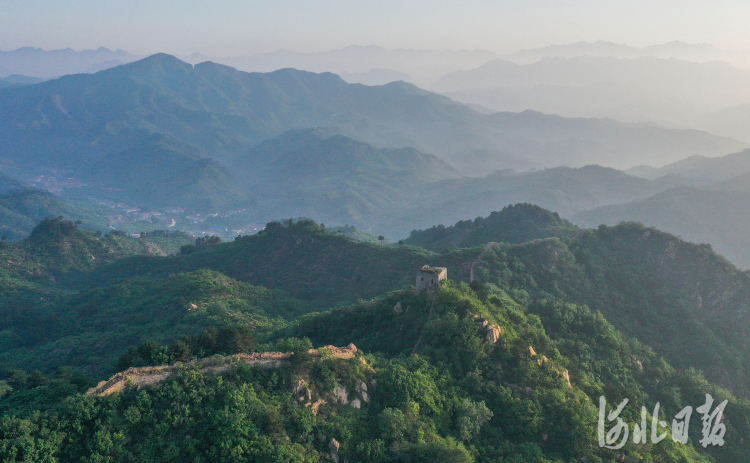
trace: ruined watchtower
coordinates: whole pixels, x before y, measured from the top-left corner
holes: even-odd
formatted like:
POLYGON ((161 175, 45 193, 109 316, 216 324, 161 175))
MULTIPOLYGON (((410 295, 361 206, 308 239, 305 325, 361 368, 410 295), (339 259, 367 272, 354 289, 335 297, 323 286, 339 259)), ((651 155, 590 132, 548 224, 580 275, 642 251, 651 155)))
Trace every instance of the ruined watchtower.
POLYGON ((447 268, 443 267, 432 267, 428 265, 425 265, 417 271, 416 280, 416 294, 418 295, 425 290, 431 290, 439 288, 441 280, 447 279, 447 268))

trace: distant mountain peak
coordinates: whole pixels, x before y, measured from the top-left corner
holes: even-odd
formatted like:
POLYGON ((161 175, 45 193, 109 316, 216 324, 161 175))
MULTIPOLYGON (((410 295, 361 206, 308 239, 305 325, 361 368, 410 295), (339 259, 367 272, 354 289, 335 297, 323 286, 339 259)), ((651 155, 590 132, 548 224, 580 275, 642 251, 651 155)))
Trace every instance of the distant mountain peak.
POLYGON ((100 72, 109 72, 116 73, 126 71, 159 67, 166 70, 173 70, 192 71, 194 66, 171 55, 164 53, 158 53, 124 65, 107 69, 100 72))
POLYGON ((388 51, 384 48, 376 45, 367 45, 363 46, 354 44, 343 48, 342 51, 388 51))

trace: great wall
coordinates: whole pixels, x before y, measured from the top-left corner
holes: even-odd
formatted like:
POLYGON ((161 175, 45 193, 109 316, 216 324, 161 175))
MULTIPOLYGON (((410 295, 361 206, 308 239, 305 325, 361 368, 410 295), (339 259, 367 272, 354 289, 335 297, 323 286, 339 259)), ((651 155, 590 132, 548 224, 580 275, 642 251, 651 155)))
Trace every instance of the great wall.
MULTIPOLYGON (((187 367, 198 367, 201 371, 216 374, 221 374, 239 365, 247 365, 260 368, 278 368, 290 360, 292 354, 280 352, 263 352, 259 353, 239 354, 229 356, 217 356, 183 363, 179 362, 171 365, 133 367, 113 375, 110 379, 99 383, 87 391, 87 395, 105 396, 122 390, 127 387, 141 388, 161 384, 176 375, 180 369, 187 367)), ((350 359, 356 357, 357 349, 354 344, 350 344, 346 347, 325 346, 319 349, 311 349, 307 352, 314 357, 350 359)))

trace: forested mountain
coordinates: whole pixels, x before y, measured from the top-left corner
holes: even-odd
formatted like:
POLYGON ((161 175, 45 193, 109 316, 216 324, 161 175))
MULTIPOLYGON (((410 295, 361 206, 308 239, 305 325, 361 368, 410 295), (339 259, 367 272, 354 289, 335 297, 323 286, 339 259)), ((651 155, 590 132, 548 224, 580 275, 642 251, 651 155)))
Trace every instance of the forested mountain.
POLYGON ((14 189, 18 189, 27 188, 27 186, 23 182, 19 180, 4 174, 0 172, 0 193, 5 193, 10 190, 14 189))
POLYGON ((95 185, 94 190, 97 196, 146 206, 152 208, 187 205, 196 210, 216 210, 237 204, 243 195, 237 186, 237 179, 223 167, 210 158, 202 157, 198 148, 161 134, 153 134, 143 138, 143 144, 124 151, 107 155, 95 161, 83 174, 95 185))
POLYGON ((263 233, 224 244, 202 238, 175 257, 129 257, 120 251, 108 255, 107 247, 143 242, 113 235, 97 237, 61 220, 45 221, 27 240, 2 248, 24 267, 55 269, 56 280, 19 271, 12 277, 58 291, 51 297, 29 299, 27 311, 4 309, 1 364, 7 370, 0 394, 0 454, 5 461, 79 461, 86 459, 157 461, 325 461, 330 458, 364 461, 542 462, 643 460, 664 462, 743 461, 749 456, 741 443, 748 430, 746 312, 749 278, 704 246, 693 245, 655 229, 632 223, 539 240, 529 219, 571 228, 550 212, 521 204, 479 222, 486 236, 507 236, 523 244, 500 243, 437 253, 412 246, 360 243, 308 221, 269 224, 263 233), (687 406, 700 407, 709 393, 717 402, 729 400, 721 420, 727 427, 724 446, 701 446, 700 413, 692 416, 687 446, 669 437, 660 443, 628 444, 617 452, 597 445, 598 397, 604 396, 612 408, 627 397, 631 402, 621 416, 629 427, 641 422, 640 405, 651 411, 658 401, 666 418, 687 406), (448 266, 450 279, 433 293, 414 294, 414 271, 426 263, 448 266), (84 370, 100 381, 127 366, 120 392, 83 393, 91 382, 79 373, 84 370), (278 363, 260 369, 248 352, 265 352, 278 363), (146 367, 179 361, 184 363, 171 369, 146 367), (323 345, 357 345, 336 351, 323 345))
POLYGON ((83 222, 85 227, 89 229, 109 230, 108 221, 99 215, 67 203, 45 191, 31 188, 20 188, 10 190, 0 193, 0 232, 7 240, 14 241, 20 239, 28 235, 37 223, 43 219, 49 217, 65 216, 83 222))
POLYGON ((741 175, 750 171, 750 150, 743 151, 719 157, 710 158, 702 156, 692 156, 674 163, 657 168, 647 165, 637 166, 626 171, 629 174, 645 178, 653 179, 669 175, 673 175, 681 178, 683 182, 703 186, 709 185, 741 175))
POLYGON ((400 209, 389 212, 384 225, 379 224, 379 228, 397 236, 403 236, 411 230, 429 227, 436 222, 450 223, 486 215, 507 205, 522 202, 532 203, 557 212, 564 217, 570 217, 578 212, 630 200, 641 199, 662 191, 670 185, 670 179, 651 181, 626 174, 621 171, 594 165, 577 168, 564 167, 525 172, 499 171, 482 178, 459 178, 433 183, 417 189, 415 197, 400 209))
MULTIPOLYGON (((219 58, 199 56, 186 57, 185 60, 194 63, 210 60, 224 64, 246 71, 269 72, 285 68, 293 68, 313 72, 332 72, 340 75, 348 82, 358 82, 368 85, 374 84, 355 78, 389 76, 399 77, 406 73, 420 82, 430 82, 447 72, 459 69, 470 69, 497 57, 494 53, 484 50, 428 50, 398 49, 390 50, 374 45, 365 46, 351 45, 343 48, 313 53, 305 53, 286 50, 280 50, 268 53, 259 53, 248 56, 219 58)), ((405 79, 394 78, 378 84, 405 79)))
POLYGON ((163 277, 171 274, 208 268, 244 282, 274 289, 283 289, 296 298, 307 300, 321 307, 343 304, 374 297, 385 292, 412 283, 414 270, 428 261, 448 267, 452 274, 468 278, 471 264, 475 254, 473 250, 459 250, 439 255, 421 248, 409 246, 399 247, 359 242, 340 233, 330 232, 309 219, 296 223, 270 222, 262 232, 255 235, 239 237, 232 242, 210 247, 187 248, 179 255, 155 259, 140 257, 126 259, 88 275, 88 282, 97 286, 119 282, 126 278, 146 275, 163 277))
POLYGON ((453 247, 470 247, 484 245, 490 242, 504 242, 514 244, 519 244, 528 241, 553 237, 572 237, 580 229, 557 214, 532 204, 518 204, 505 207, 500 211, 493 212, 487 217, 478 217, 473 220, 460 221, 451 226, 438 225, 424 230, 413 230, 403 243, 417 246, 436 251, 453 247))
POLYGON ((0 233, 4 236, 3 240, 15 241, 28 235, 37 224, 43 219, 49 217, 65 216, 73 220, 81 220, 85 228, 107 230, 109 224, 105 218, 88 210, 69 204, 58 197, 46 191, 35 188, 31 188, 19 180, 0 173, 0 233))
POLYGON ((713 243, 741 252, 740 238, 724 232, 745 230, 747 151, 711 160, 705 157, 740 150, 744 144, 704 133, 598 119, 567 119, 535 112, 482 114, 454 101, 403 82, 371 87, 347 83, 335 75, 284 69, 268 73, 248 73, 210 62, 193 65, 163 54, 88 75, 72 75, 42 83, 0 90, 0 160, 27 179, 50 173, 73 177, 77 190, 65 196, 184 211, 195 222, 269 223, 260 232, 225 242, 215 236, 156 230, 133 238, 122 232, 96 233, 83 228, 97 221, 51 195, 0 175, 0 224, 15 238, 39 221, 24 239, 0 243, 0 460, 11 462, 252 462, 509 463, 618 462, 623 461, 736 463, 750 460, 746 439, 750 430, 750 277, 705 244, 693 244, 667 232, 635 222, 598 226, 632 212, 710 235, 713 243), (701 408, 712 395, 726 427, 725 445, 704 445, 701 408), (605 449, 599 414, 607 429, 616 426, 613 411, 625 398, 630 401, 620 416, 633 435, 622 449, 605 449), (590 162, 617 164, 665 163, 698 154, 674 166, 633 169, 640 177, 590 162), (417 294, 415 275, 438 274, 444 266, 449 278, 417 294), (689 405, 695 409, 684 440, 670 419, 689 405), (591 222, 585 230, 564 218, 591 222), (509 168, 550 167, 518 172, 509 168))
POLYGON ((0 79, 0 89, 16 86, 14 85, 17 85, 4 79, 0 79))
POLYGON ((35 85, 0 91, 0 133, 5 141, 0 156, 30 164, 45 163, 78 169, 108 154, 137 146, 145 135, 155 132, 167 134, 203 149, 221 163, 266 140, 292 129, 322 126, 337 127, 342 134, 379 146, 398 147, 410 146, 435 155, 467 172, 481 172, 502 167, 552 166, 567 163, 579 164, 594 156, 629 167, 655 158, 667 162, 693 154, 717 154, 738 150, 740 143, 701 132, 672 130, 607 121, 567 119, 530 113, 517 114, 483 115, 449 99, 401 82, 371 87, 347 83, 331 73, 316 74, 288 69, 267 73, 247 73, 209 62, 193 66, 168 55, 161 54, 91 75, 73 75, 35 85))
POLYGON ((482 247, 455 249, 449 252, 435 253, 411 246, 387 246, 358 242, 324 229, 309 220, 293 224, 270 224, 263 233, 238 239, 230 243, 184 251, 179 255, 167 257, 133 257, 122 259, 83 278, 90 285, 107 285, 142 276, 160 277, 207 268, 248 283, 287 291, 292 296, 322 307, 370 298, 412 283, 414 269, 424 262, 447 267, 453 280, 468 281, 473 271, 476 280, 488 284, 488 291, 503 291, 521 303, 525 297, 543 298, 545 294, 600 310, 615 327, 653 347, 676 365, 700 367, 713 380, 737 391, 742 391, 750 357, 750 348, 743 339, 746 292, 750 290, 749 277, 705 246, 687 243, 674 236, 633 223, 572 235, 533 241, 537 232, 522 221, 503 223, 499 220, 497 236, 504 232, 524 244, 512 245, 501 243, 479 256, 482 247), (690 344, 693 336, 702 339, 703 344, 690 344), (523 283, 512 290, 515 280, 523 283), (685 352, 694 352, 688 357, 680 357, 685 352))
POLYGON ((334 129, 293 130, 261 144, 237 160, 233 170, 236 176, 248 190, 248 195, 256 200, 254 210, 258 217, 285 217, 294 216, 315 217, 321 221, 340 223, 372 224, 381 220, 385 212, 413 199, 416 187, 459 175, 456 170, 435 156, 422 153, 412 148, 392 149, 378 148, 339 134, 334 129))
POLYGON ((606 206, 577 214, 571 218, 580 226, 593 227, 603 224, 613 225, 625 220, 636 221, 676 234, 689 241, 697 243, 708 243, 714 250, 742 268, 750 268, 750 252, 748 248, 748 235, 750 231, 750 222, 746 219, 750 213, 750 195, 747 191, 747 182, 743 181, 745 191, 706 190, 689 187, 676 187, 648 198, 619 205, 606 206))
MULTIPOLYGON (((184 233, 160 233, 144 234, 142 239, 136 240, 121 232, 112 232, 105 235, 79 229, 76 223, 59 218, 46 218, 36 225, 29 236, 13 244, 4 243, 0 245, 0 258, 4 264, 0 268, 0 304, 3 308, 5 340, 12 346, 25 336, 13 334, 15 317, 24 322, 31 321, 27 328, 33 331, 37 329, 33 322, 35 317, 50 318, 45 315, 46 306, 58 296, 69 292, 79 284, 81 272, 89 271, 129 255, 144 254, 164 255, 174 252, 190 241, 184 233)), ((26 333, 34 339, 38 334, 26 333)))
MULTIPOLYGON (((43 79, 21 75, 14 74, 4 78, 0 78, 0 89, 19 86, 36 84, 44 81, 46 79, 43 79)), ((2 72, 1 68, 0 72, 2 72)))

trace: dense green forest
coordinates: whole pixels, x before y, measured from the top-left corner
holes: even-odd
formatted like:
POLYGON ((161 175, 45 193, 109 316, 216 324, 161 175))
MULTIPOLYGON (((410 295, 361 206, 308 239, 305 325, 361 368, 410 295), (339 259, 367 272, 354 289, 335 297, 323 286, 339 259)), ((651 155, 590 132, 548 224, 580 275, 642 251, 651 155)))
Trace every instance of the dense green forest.
MULTIPOLYGON (((3 241, 16 241, 28 235, 31 231, 43 218, 50 217, 64 216, 75 221, 82 221, 88 229, 95 229, 109 230, 109 222, 101 215, 65 202, 48 192, 42 190, 15 185, 11 188, 5 189, 6 184, 0 173, 0 233, 3 237, 3 241)), ((4 180, 9 180, 6 176, 4 180)))
POLYGON ((27 239, 0 248, 4 300, 0 348, 0 454, 3 461, 94 462, 147 461, 368 462, 567 462, 571 461, 734 462, 750 460, 744 438, 750 431, 744 310, 749 277, 704 245, 694 245, 657 230, 633 223, 580 231, 551 212, 528 205, 516 205, 481 220, 418 232, 437 252, 412 245, 361 241, 308 220, 270 222, 262 232, 228 242, 203 237, 192 244, 184 237, 147 234, 140 238, 88 232, 61 218, 42 221, 27 239), (693 412, 686 445, 669 425, 655 430, 668 436, 660 442, 634 443, 635 425, 650 419, 658 403, 658 419, 668 422, 687 405, 698 409, 710 394, 718 404, 726 399, 724 445, 702 445, 701 413, 693 412), (90 387, 131 366, 130 375, 148 374, 147 366, 181 363, 170 376, 103 396, 85 393, 90 387), (599 397, 606 397, 608 413, 626 398, 629 402, 620 415, 634 435, 621 450, 599 446, 599 397), (414 294, 414 274, 424 264, 448 267, 449 277, 437 291, 414 294), (248 352, 291 353, 275 366, 263 368, 243 363, 241 355, 248 352), (323 346, 352 344, 358 349, 354 359, 333 355, 323 346), (168 247, 181 250, 174 256, 161 251, 168 247))
POLYGON ((479 217, 474 220, 460 221, 452 226, 438 225, 425 230, 414 230, 403 243, 419 246, 426 249, 437 250, 460 247, 470 247, 484 245, 490 242, 502 242, 516 244, 537 239, 553 237, 571 237, 579 230, 576 226, 554 213, 532 204, 508 205, 500 211, 491 213, 487 218, 479 217))

